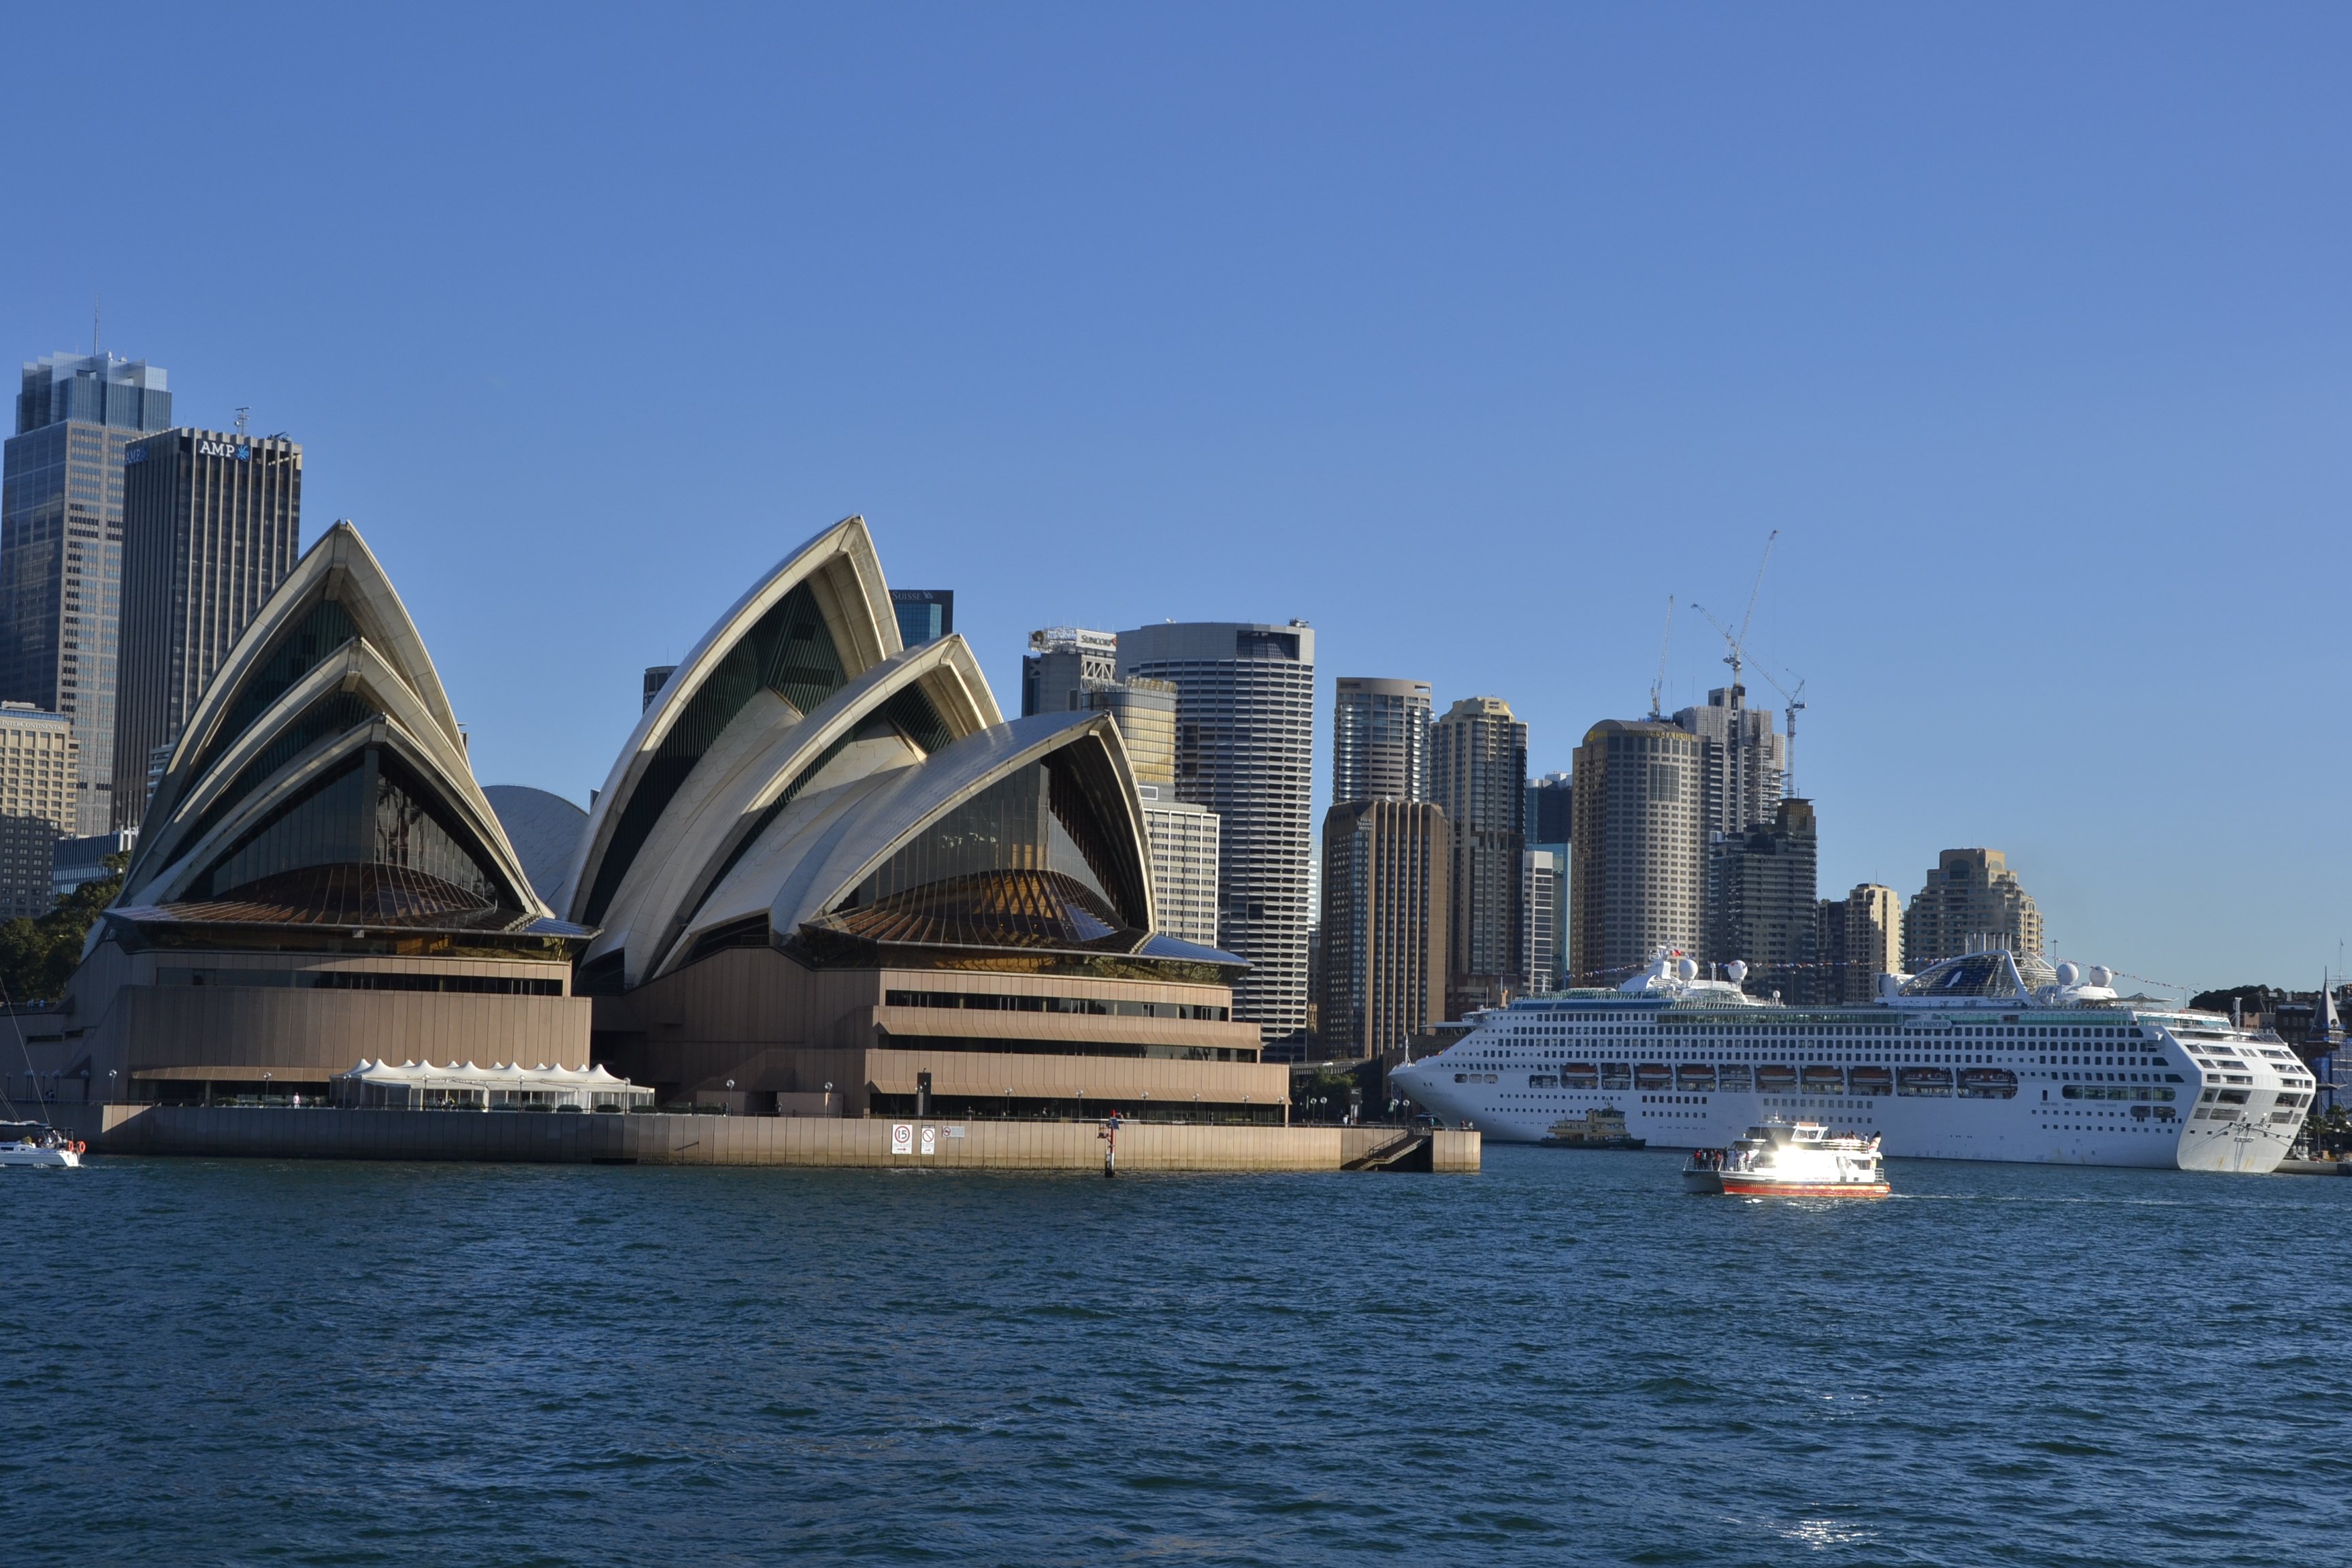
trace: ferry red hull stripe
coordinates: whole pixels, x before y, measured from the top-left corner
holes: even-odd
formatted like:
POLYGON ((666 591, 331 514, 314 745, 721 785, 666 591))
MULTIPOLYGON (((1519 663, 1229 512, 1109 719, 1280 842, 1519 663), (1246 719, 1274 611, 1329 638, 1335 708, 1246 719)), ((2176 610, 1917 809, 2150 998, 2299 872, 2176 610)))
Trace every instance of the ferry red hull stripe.
POLYGON ((1749 1181, 1727 1174, 1722 1178, 1722 1192, 1728 1195, 1830 1197, 1880 1197, 1891 1195, 1891 1185, 1887 1184, 1840 1183, 1791 1183, 1767 1181, 1749 1181))

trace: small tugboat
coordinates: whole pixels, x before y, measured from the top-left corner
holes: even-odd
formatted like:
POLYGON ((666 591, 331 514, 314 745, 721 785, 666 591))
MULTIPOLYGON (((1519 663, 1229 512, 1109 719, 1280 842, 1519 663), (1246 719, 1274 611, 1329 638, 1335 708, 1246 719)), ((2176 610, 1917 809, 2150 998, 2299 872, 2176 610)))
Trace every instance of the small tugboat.
POLYGON ((1620 1150, 1640 1150, 1645 1147, 1645 1140, 1629 1135, 1624 1112, 1612 1107, 1595 1108, 1581 1116, 1564 1118, 1551 1124, 1548 1136, 1539 1141, 1543 1146, 1620 1150))
POLYGON ((1688 1192, 1741 1196, 1879 1197, 1889 1195, 1878 1139, 1832 1134, 1820 1123, 1772 1121, 1750 1128, 1727 1149, 1695 1151, 1683 1168, 1684 1184, 1688 1192))
POLYGON ((35 1127, 30 1132, 20 1132, 13 1141, 0 1142, 0 1167, 14 1166, 35 1168, 79 1168, 86 1145, 68 1138, 50 1126, 31 1124, 17 1124, 35 1127))

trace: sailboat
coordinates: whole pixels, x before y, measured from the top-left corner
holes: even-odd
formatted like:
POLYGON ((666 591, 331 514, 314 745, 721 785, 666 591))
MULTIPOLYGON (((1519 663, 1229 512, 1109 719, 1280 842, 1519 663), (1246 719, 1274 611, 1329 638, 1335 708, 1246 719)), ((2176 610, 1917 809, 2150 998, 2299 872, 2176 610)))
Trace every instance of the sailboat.
POLYGON ((86 1145, 64 1135, 46 1123, 17 1123, 14 1125, 31 1130, 20 1132, 13 1141, 0 1142, 0 1167, 23 1167, 65 1169, 79 1168, 86 1145))

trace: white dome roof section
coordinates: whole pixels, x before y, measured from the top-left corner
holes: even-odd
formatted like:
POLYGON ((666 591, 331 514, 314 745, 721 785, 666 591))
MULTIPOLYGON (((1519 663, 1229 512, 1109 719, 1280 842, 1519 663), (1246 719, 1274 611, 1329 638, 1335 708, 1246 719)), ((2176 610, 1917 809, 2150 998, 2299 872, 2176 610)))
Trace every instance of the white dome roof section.
MULTIPOLYGON (((320 661, 354 639, 365 639, 410 689, 452 747, 462 749, 465 741, 424 644, 386 574, 352 523, 339 521, 303 556, 247 628, 199 701, 173 750, 148 816, 171 812, 184 788, 263 714, 285 690, 320 661)), ((151 835, 142 832, 142 859, 151 835)))
POLYGON ((805 833, 769 908, 770 928, 822 950, 846 944, 1131 952, 1150 937, 1154 916, 1140 806, 1117 728, 1107 714, 1038 714, 967 736, 919 766, 890 774, 805 833))
POLYGON ((863 778, 917 764, 957 740, 1000 721, 983 677, 962 637, 952 636, 891 657, 849 682, 802 718, 760 725, 751 718, 763 705, 757 696, 673 796, 608 905, 601 931, 587 952, 590 963, 624 950, 625 978, 631 984, 667 967, 710 895, 761 836, 801 799, 863 778))
POLYGON ((454 929, 506 929, 549 917, 503 829, 469 771, 461 734, 415 627, 354 528, 340 522, 303 558, 258 615, 205 696, 172 759, 143 829, 141 854, 114 908, 158 918, 238 924, 364 924, 454 929))
POLYGON ((741 766, 770 733, 790 727, 848 683, 901 650, 885 582, 862 518, 851 517, 814 536, 741 597, 682 660, 656 701, 645 711, 596 799, 570 880, 570 917, 588 925, 604 925, 625 881, 679 794, 707 762, 723 771, 741 766))

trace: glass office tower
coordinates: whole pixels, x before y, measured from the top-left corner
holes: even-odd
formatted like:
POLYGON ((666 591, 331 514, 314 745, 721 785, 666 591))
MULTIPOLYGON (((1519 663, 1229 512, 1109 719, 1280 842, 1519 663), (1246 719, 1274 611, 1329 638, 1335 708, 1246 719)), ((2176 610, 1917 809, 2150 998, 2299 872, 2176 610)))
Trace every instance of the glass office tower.
POLYGON ((942 638, 954 631, 953 616, 954 591, 940 589, 893 589, 889 593, 903 647, 913 647, 942 638))
POLYGON ((24 365, 14 434, 5 447, 5 478, 0 478, 0 699, 62 713, 71 724, 79 755, 73 816, 79 833, 96 834, 110 829, 121 558, 124 451, 133 437, 170 426, 172 401, 164 370, 105 355, 57 354, 24 365))
POLYGON ((215 674, 299 558, 302 448, 286 437, 179 428, 128 445, 125 457, 124 551, 114 752, 113 828, 137 827, 146 810, 151 758, 173 747, 215 674))

